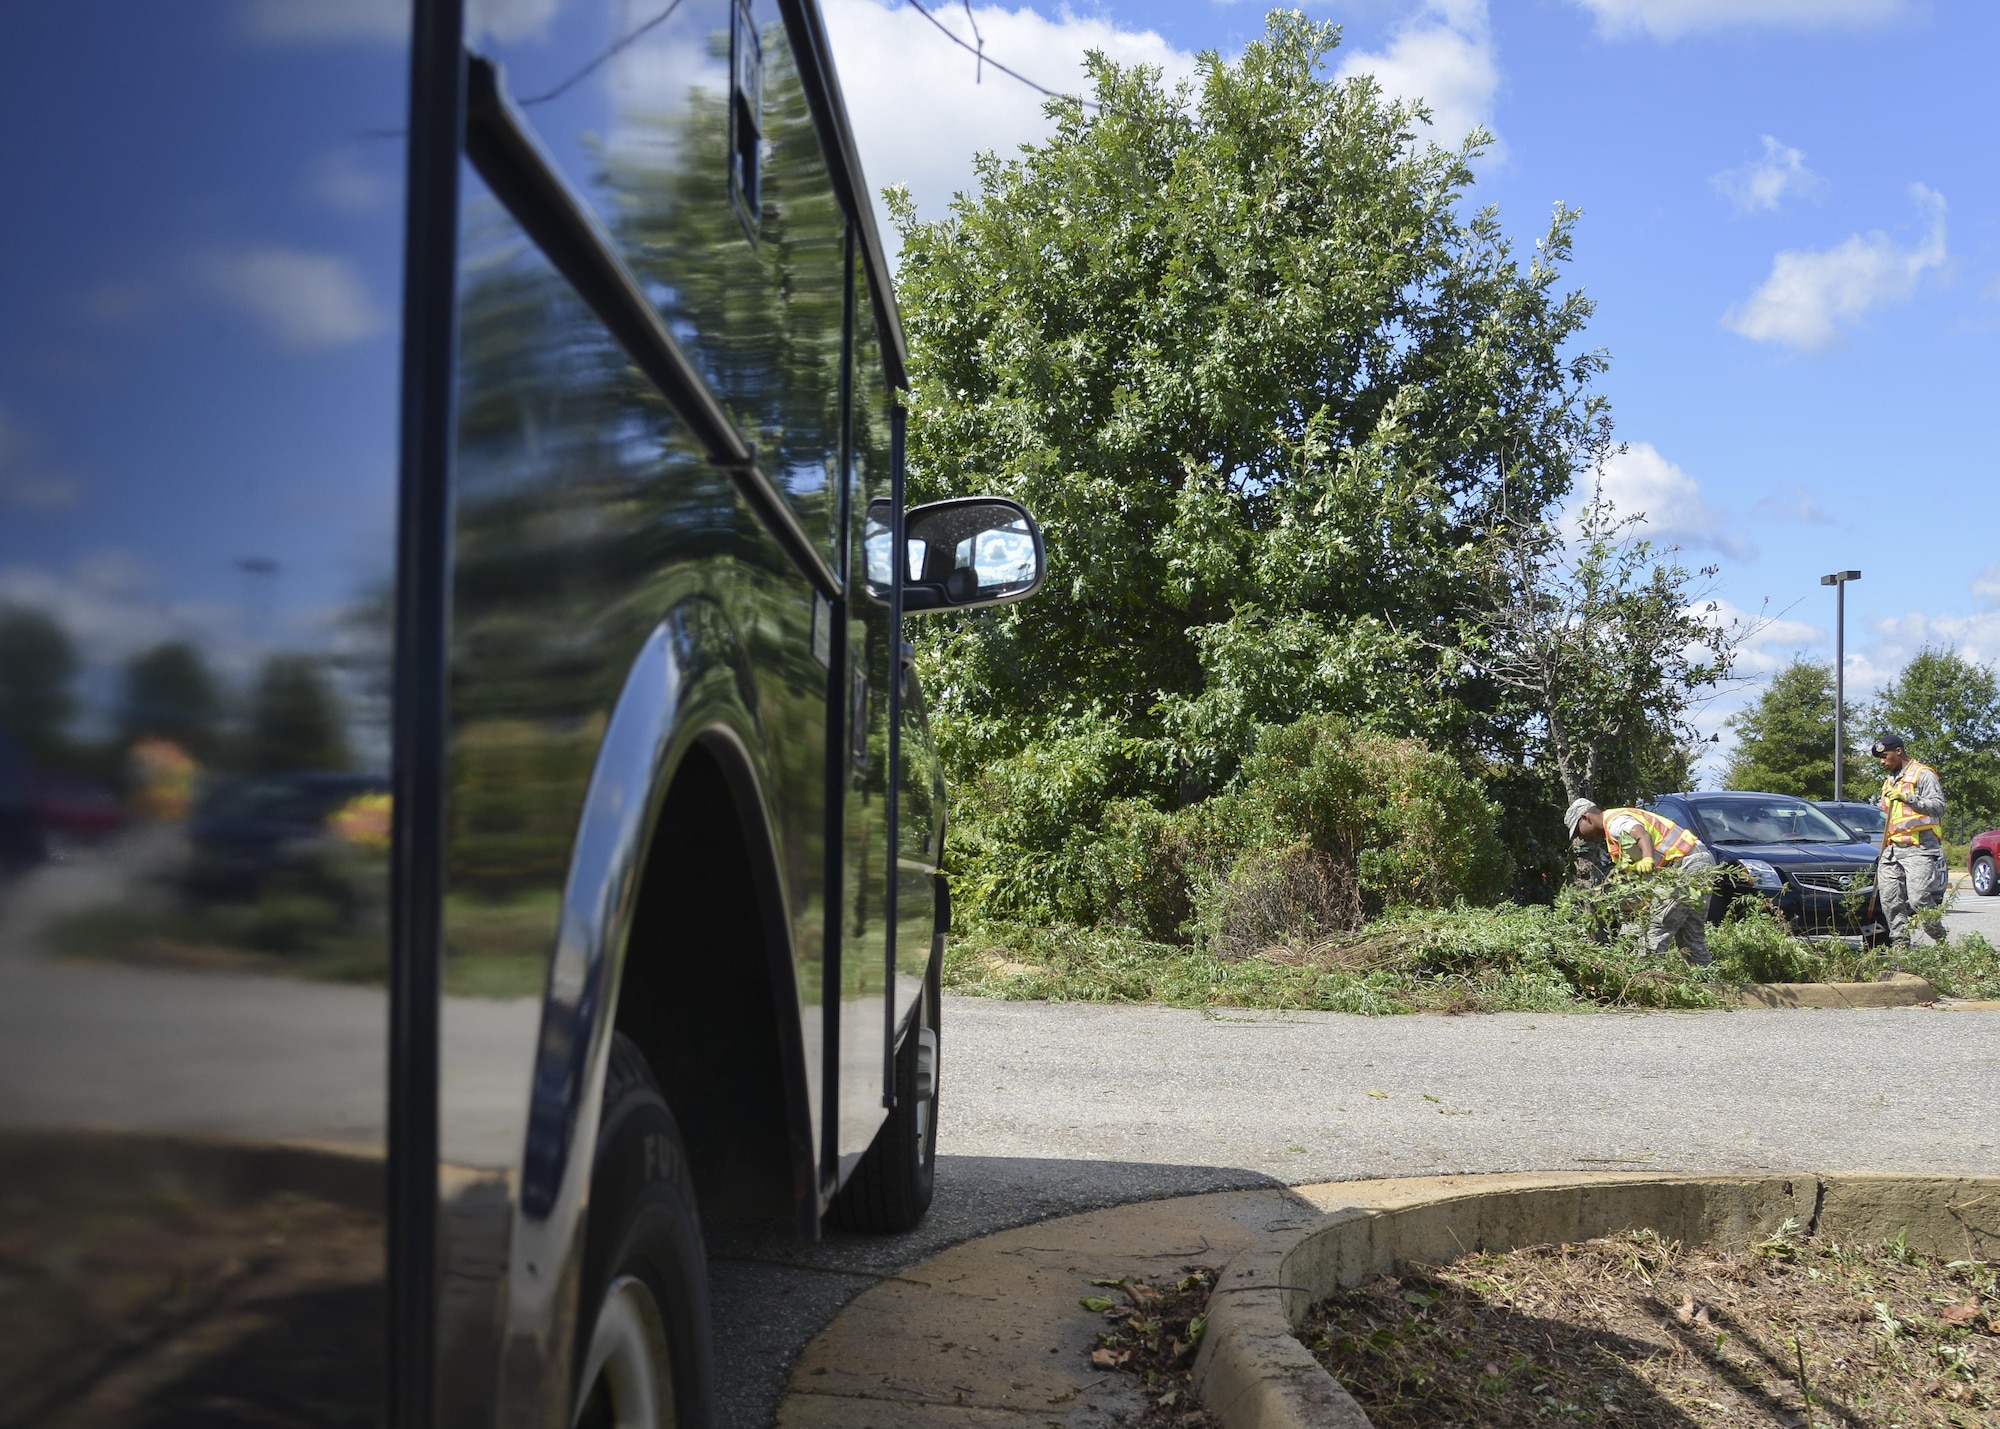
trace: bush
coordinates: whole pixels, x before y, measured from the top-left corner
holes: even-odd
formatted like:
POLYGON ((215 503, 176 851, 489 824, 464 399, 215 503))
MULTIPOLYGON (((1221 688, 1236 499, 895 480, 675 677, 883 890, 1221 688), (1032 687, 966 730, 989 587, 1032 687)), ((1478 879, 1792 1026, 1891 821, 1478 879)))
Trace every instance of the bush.
POLYGON ((1795 938, 1779 912, 1761 896, 1736 898, 1721 923, 1710 930, 1709 945, 1719 971, 1733 981, 1749 983, 1806 982, 1825 980, 1830 970, 1828 953, 1795 938))
POLYGON ((1163 944, 1209 939, 1221 955, 1237 959, 1265 946, 1304 944, 1357 927, 1363 914, 1391 907, 1491 901, 1505 889, 1510 867, 1495 832, 1496 811, 1452 760, 1415 740, 1381 736, 1336 716, 1313 716, 1266 732, 1231 788, 1171 812, 1118 794, 1128 778, 1127 755, 1108 725, 1084 724, 988 766, 974 787, 960 794, 950 857, 964 911, 973 917, 1114 927, 1163 944))
POLYGON ((1508 860, 1495 832, 1496 810, 1450 757, 1432 751, 1418 739, 1382 737, 1338 717, 1321 715, 1269 730, 1244 768, 1244 787, 1234 796, 1268 806, 1276 835, 1304 840, 1335 864, 1353 869, 1369 911, 1400 905, 1436 907, 1461 898, 1481 903, 1499 896, 1509 876, 1508 860))

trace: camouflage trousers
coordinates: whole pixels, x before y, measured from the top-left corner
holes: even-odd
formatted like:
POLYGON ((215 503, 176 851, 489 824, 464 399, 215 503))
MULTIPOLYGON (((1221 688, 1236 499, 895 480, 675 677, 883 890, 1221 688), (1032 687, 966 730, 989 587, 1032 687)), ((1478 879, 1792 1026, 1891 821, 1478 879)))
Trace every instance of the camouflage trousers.
MULTIPOLYGON (((1651 955, 1663 956, 1678 949, 1687 963, 1706 967, 1712 960, 1706 937, 1707 894, 1705 890, 1687 894, 1667 893, 1651 906, 1646 936, 1651 955)), ((1714 859, 1705 849, 1697 848, 1671 866, 1687 874, 1695 874, 1714 867, 1714 859)))
MULTIPOLYGON (((1877 886, 1880 904, 1892 945, 1909 947, 1915 926, 1922 926, 1915 915, 1941 908, 1947 879, 1942 848, 1918 846, 1892 846, 1882 855, 1877 868, 1877 886)), ((1936 939, 1927 927, 1925 936, 1936 939)))

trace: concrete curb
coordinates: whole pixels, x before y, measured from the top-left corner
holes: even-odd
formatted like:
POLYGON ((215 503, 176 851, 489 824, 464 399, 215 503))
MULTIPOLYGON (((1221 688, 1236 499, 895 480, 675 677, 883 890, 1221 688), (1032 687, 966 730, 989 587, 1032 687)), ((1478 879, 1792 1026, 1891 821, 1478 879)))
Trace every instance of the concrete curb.
MULTIPOLYGON (((1352 1199, 1301 1234, 1262 1242, 1236 1257, 1218 1282, 1195 1367, 1195 1390, 1225 1429, 1367 1429, 1367 1415, 1292 1333, 1317 1300, 1411 1261, 1444 1261, 1466 1252, 1586 1239, 1645 1226, 1678 1239, 1739 1244, 1774 1231, 1789 1217, 1811 1231, 1853 1240, 1882 1240, 1906 1230, 1913 1249, 1968 1258, 2000 1254, 2000 1177, 1841 1175, 1643 1176, 1610 1172, 1453 1178, 1356 1187, 1352 1199)), ((1337 1202, 1341 1186, 1302 1189, 1323 1206, 1337 1202)))
POLYGON ((1907 973, 1897 973, 1873 982, 1861 983, 1784 983, 1744 985, 1738 992, 1744 1002, 1768 1007, 1817 1008, 1879 1008, 1913 1006, 1937 1001, 1939 994, 1925 978, 1907 973))

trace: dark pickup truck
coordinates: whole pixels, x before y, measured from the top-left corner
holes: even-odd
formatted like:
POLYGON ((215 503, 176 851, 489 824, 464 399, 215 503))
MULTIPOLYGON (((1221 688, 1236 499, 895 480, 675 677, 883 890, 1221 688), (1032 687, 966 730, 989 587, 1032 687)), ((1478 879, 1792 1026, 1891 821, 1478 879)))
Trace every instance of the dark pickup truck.
POLYGON ((0 11, 4 265, 0 263, 0 622, 35 662, 7 672, 10 762, 115 789, 122 816, 59 860, 9 859, 0 929, 0 1423, 706 1426, 717 1413, 703 1225, 734 1219, 900 1231, 930 1205, 939 1102, 945 793, 902 623, 1021 599, 1042 583, 1046 553, 1030 514, 998 496, 904 508, 905 352, 894 290, 814 0, 534 3, 82 0, 0 11))

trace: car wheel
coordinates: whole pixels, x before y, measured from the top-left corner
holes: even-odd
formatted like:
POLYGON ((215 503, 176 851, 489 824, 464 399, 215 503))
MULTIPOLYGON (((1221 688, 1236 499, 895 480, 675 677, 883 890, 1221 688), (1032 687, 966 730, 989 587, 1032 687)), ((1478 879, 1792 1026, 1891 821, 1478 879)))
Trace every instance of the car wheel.
POLYGON ((579 1302, 586 1312, 579 1322, 576 1429, 708 1429, 715 1421, 715 1367, 705 1253, 690 1169, 674 1119, 636 1045, 618 1033, 611 1047, 594 1167, 579 1302))
POLYGON ((2000 892, 2000 882, 1996 882, 1996 869, 1995 860, 1990 856, 1982 854, 1972 862, 1971 877, 1974 890, 1979 896, 1990 897, 2000 892))
POLYGON ((940 1057, 940 988, 935 965, 919 1000, 917 1024, 905 1038, 896 1062, 896 1105, 829 1209, 829 1223, 840 1229, 894 1233, 908 1231, 920 1222, 933 1199, 940 1057))

